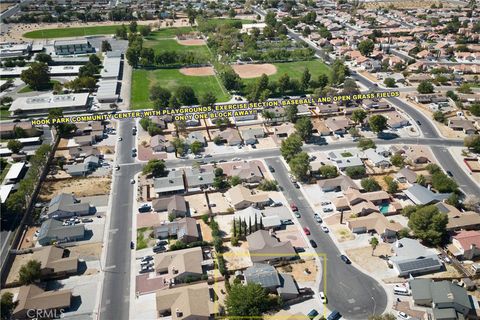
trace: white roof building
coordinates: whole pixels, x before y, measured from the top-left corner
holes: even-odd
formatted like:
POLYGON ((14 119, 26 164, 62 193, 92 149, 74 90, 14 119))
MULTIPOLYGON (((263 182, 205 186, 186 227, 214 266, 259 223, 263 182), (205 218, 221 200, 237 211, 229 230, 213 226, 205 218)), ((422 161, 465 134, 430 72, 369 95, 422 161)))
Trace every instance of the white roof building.
POLYGON ((60 95, 54 95, 50 93, 48 94, 32 97, 20 97, 14 100, 9 110, 11 112, 19 113, 40 114, 48 113, 48 110, 56 108, 62 109, 64 112, 79 111, 77 110, 87 109, 89 97, 89 93, 80 93, 60 95))
POLYGON ((23 162, 13 163, 12 165, 7 173, 5 177, 6 184, 13 183, 19 178, 26 164, 23 162))

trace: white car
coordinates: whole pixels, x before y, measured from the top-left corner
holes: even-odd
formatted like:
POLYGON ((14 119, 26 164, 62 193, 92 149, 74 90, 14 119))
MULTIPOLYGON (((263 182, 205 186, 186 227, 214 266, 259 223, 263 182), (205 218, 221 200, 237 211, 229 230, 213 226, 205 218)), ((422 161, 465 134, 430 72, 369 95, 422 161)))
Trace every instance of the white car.
POLYGON ((406 319, 410 319, 410 317, 404 312, 399 311, 397 315, 399 317, 397 318, 408 320, 406 319))
POLYGON ((241 159, 237 157, 235 158, 233 158, 232 161, 241 161, 241 159))
POLYGON ((122 137, 118 137, 118 141, 122 141, 124 139, 122 137))
POLYGON ((327 303, 327 299, 326 296, 323 291, 320 291, 319 293, 319 297, 322 303, 325 304, 327 303))
POLYGON ((133 179, 131 179, 130 182, 131 184, 135 184, 135 180, 133 179))
POLYGON ((325 201, 320 204, 323 206, 329 205, 332 203, 329 201, 325 201))
POLYGON ((329 231, 328 227, 327 227, 324 225, 321 226, 322 231, 326 232, 324 233, 329 233, 329 231))

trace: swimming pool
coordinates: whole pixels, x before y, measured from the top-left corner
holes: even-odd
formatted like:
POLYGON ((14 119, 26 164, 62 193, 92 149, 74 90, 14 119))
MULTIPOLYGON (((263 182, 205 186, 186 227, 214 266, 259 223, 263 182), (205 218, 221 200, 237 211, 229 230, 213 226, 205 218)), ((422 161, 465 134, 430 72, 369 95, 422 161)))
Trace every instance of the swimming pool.
POLYGON ((380 213, 385 214, 389 212, 389 205, 388 203, 386 204, 380 204, 379 207, 380 213))

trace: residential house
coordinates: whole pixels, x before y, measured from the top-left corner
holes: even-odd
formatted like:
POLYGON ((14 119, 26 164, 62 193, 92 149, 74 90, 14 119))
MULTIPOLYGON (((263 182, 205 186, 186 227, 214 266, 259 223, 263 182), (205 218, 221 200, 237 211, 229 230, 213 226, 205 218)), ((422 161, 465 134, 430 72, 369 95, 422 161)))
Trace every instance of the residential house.
POLYGON ((179 283, 183 282, 188 278, 200 278, 204 272, 202 267, 204 259, 202 249, 200 246, 186 249, 166 252, 155 254, 154 259, 155 273, 167 275, 169 279, 179 283))
POLYGON ((364 167, 364 165, 361 159, 357 156, 349 152, 341 152, 333 151, 328 153, 328 159, 332 161, 337 167, 340 171, 344 171, 348 168, 357 167, 364 167))
POLYGON ((262 208, 272 202, 267 193, 255 193, 251 190, 241 185, 237 185, 227 191, 226 195, 230 202, 236 210, 244 209, 250 206, 254 206, 260 208, 262 208))
POLYGON ((172 152, 176 151, 172 143, 166 139, 164 135, 155 135, 150 138, 150 146, 154 153, 155 152, 160 152, 164 151, 168 152, 172 152))
POLYGON ((269 231, 263 230, 259 230, 247 236, 248 247, 251 260, 254 263, 260 262, 263 263, 272 263, 283 260, 289 260, 297 257, 295 250, 290 242, 281 242, 273 235, 269 231))
POLYGON ((182 170, 171 170, 166 177, 155 178, 153 179, 155 192, 159 195, 166 195, 184 193, 186 190, 184 182, 184 175, 182 170))
POLYGON ((166 238, 175 237, 185 243, 196 241, 200 239, 196 221, 194 218, 186 217, 179 220, 175 220, 171 222, 165 222, 158 225, 154 227, 155 238, 166 238))
POLYGON ((436 282, 431 279, 409 279, 409 284, 412 294, 414 305, 428 307, 432 308, 433 319, 437 320, 458 319, 471 319, 476 318, 475 309, 465 288, 446 280, 436 282))
POLYGON ((38 136, 41 134, 41 130, 40 130, 32 125, 31 122, 26 121, 24 122, 2 122, 2 125, 0 129, 0 138, 4 139, 8 139, 16 137, 16 131, 22 130, 28 137, 38 136))
POLYGON ((456 118, 452 118, 448 120, 448 126, 452 129, 456 131, 462 131, 466 134, 469 135, 474 134, 478 131, 477 130, 475 126, 475 122, 466 119, 456 118))
POLYGON ((433 249, 429 249, 424 246, 417 240, 409 238, 403 238, 398 240, 397 240, 393 248, 395 256, 390 257, 389 261, 400 277, 405 277, 411 275, 425 274, 439 271, 444 266, 433 249))
POLYGON ((95 212, 95 208, 90 206, 90 204, 88 203, 81 202, 75 198, 73 194, 60 193, 53 198, 50 202, 48 208, 47 214, 48 218, 57 218, 61 219, 66 218, 70 218, 74 216, 82 216, 96 213, 95 212))
POLYGON ((405 167, 401 169, 395 174, 395 178, 398 182, 403 183, 407 183, 407 182, 411 184, 415 183, 417 179, 417 175, 416 172, 406 167, 405 167))
POLYGON ((345 134, 349 128, 350 129, 352 127, 353 123, 351 120, 345 117, 330 117, 325 120, 325 124, 329 130, 335 134, 345 134))
POLYGON ((212 295, 206 283, 201 283, 192 285, 176 287, 166 290, 159 290, 155 293, 157 316, 160 320, 166 318, 174 320, 209 320, 213 318, 214 310, 212 302, 212 295))
POLYGON ((34 311, 39 310, 43 312, 42 314, 56 315, 59 317, 61 313, 61 310, 66 310, 71 306, 72 292, 70 289, 64 290, 46 291, 35 284, 20 287, 18 293, 16 300, 16 305, 12 313, 13 318, 18 319, 26 319, 31 318, 32 310, 34 311))
POLYGON ((185 172, 185 177, 187 188, 189 192, 199 191, 210 188, 214 181, 215 176, 213 168, 187 168, 183 171, 185 172))
POLYGON ((312 123, 313 125, 313 131, 316 132, 322 136, 327 136, 331 134, 332 133, 328 127, 326 125, 325 121, 321 119, 313 119, 312 123))
POLYGON ((240 145, 244 142, 243 141, 237 129, 229 128, 226 129, 222 131, 212 132, 212 139, 215 140, 217 136, 218 137, 219 137, 222 142, 226 143, 230 146, 236 146, 240 145))
POLYGON ((235 163, 230 166, 223 166, 225 174, 230 177, 234 176, 238 176, 241 180, 247 183, 258 183, 262 181, 264 177, 260 168, 257 163, 253 162, 243 162, 239 164, 235 163))
POLYGON ((473 211, 468 211, 462 212, 455 207, 444 202, 439 202, 434 205, 438 208, 439 212, 444 213, 448 215, 448 223, 446 227, 447 231, 469 230, 473 230, 480 229, 480 215, 473 211))
POLYGON ((368 148, 370 149, 365 150, 364 153, 365 157, 376 167, 383 168, 387 168, 391 166, 391 164, 388 158, 386 158, 383 154, 379 153, 378 153, 376 149, 368 148))
POLYGON ((439 193, 435 193, 429 189, 418 184, 414 183, 409 189, 404 190, 405 195, 415 204, 420 205, 425 205, 433 203, 439 202, 448 198, 450 194, 439 193))
POLYGON ((403 228, 402 225, 396 222, 391 222, 382 214, 378 212, 374 212, 366 216, 356 217, 358 218, 352 218, 347 220, 347 227, 354 233, 369 233, 374 232, 378 234, 384 241, 391 242, 395 240, 398 232, 403 228))
POLYGON ((192 145, 195 141, 196 142, 200 143, 202 147, 206 147, 207 145, 206 139, 205 138, 202 132, 198 131, 192 131, 194 132, 189 132, 187 138, 186 137, 186 142, 188 145, 192 145))
POLYGON ((274 131, 274 136, 279 139, 285 138, 295 133, 296 131, 294 124, 290 123, 282 123, 281 125, 273 127, 274 131))
POLYGON ((78 147, 80 146, 76 146, 68 148, 68 152, 71 159, 74 159, 80 161, 91 155, 99 157, 101 156, 101 152, 99 151, 97 147, 88 146, 78 147))
POLYGON ((363 193, 360 193, 357 188, 349 188, 343 193, 346 201, 342 201, 341 197, 335 199, 334 204, 338 210, 344 210, 348 209, 357 216, 364 216, 374 212, 381 212, 383 215, 396 213, 401 208, 398 203, 390 202, 390 196, 384 191, 379 191, 363 193))
POLYGON ((46 279, 59 278, 65 277, 76 274, 78 271, 78 263, 79 261, 77 256, 69 256, 68 251, 62 248, 54 246, 46 246, 32 254, 31 260, 35 260, 41 263, 41 275, 42 279, 46 279))
POLYGON ((389 127, 394 128, 401 128, 410 124, 408 120, 404 117, 397 111, 390 111, 382 114, 387 118, 387 123, 389 127))
POLYGON ((87 164, 82 162, 82 163, 73 164, 69 165, 64 165, 64 169, 66 173, 73 177, 77 177, 81 176, 83 177, 89 174, 91 171, 88 165, 87 164))
POLYGON ((404 146, 402 149, 404 154, 408 160, 415 164, 423 164, 431 162, 431 158, 432 156, 430 152, 427 147, 421 146, 404 146))
POLYGON ((479 256, 480 256, 480 231, 468 231, 462 230, 455 234, 451 239, 451 243, 447 247, 450 253, 458 259, 463 260, 472 260, 479 256))
POLYGON ((180 195, 174 195, 170 197, 165 197, 152 200, 152 208, 157 212, 161 212, 166 211, 170 214, 175 216, 176 218, 181 217, 185 217, 188 211, 187 208, 187 204, 184 197, 180 195))
POLYGON ((261 220, 264 231, 265 230, 276 230, 282 226, 280 215, 272 213, 267 215, 268 213, 253 207, 248 207, 241 210, 235 211, 234 215, 234 219, 240 219, 247 222, 251 221, 253 227, 255 224, 259 225, 261 220))
POLYGON ((251 267, 247 268, 243 273, 244 278, 247 285, 251 283, 260 284, 262 287, 270 292, 276 292, 284 301, 296 298, 299 296, 299 291, 295 281, 291 275, 287 274, 278 273, 274 267, 270 265, 262 263, 256 263, 251 267))
POLYGON ((317 185, 321 188, 323 192, 335 191, 339 191, 340 190, 345 191, 349 189, 350 188, 354 188, 359 189, 359 188, 351 178, 345 175, 339 175, 338 177, 329 179, 319 180, 317 181, 317 185))
POLYGON ((252 145, 257 143, 258 142, 258 138, 263 138, 265 137, 265 133, 261 127, 257 128, 251 128, 251 127, 246 129, 240 130, 241 134, 246 145, 247 144, 252 145))
POLYGON ((80 241, 85 238, 85 226, 82 224, 69 225, 65 225, 60 221, 54 219, 50 219, 43 222, 40 228, 37 240, 40 245, 45 246, 50 245, 55 242, 60 243, 80 241))

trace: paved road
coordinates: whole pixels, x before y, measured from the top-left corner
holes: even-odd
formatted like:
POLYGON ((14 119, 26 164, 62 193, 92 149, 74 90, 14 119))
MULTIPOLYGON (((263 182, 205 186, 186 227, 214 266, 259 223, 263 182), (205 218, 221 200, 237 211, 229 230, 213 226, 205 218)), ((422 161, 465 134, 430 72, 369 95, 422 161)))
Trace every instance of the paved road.
MULTIPOLYGON (((341 253, 329 235, 320 230, 319 224, 314 221, 313 216, 314 212, 304 197, 301 191, 295 189, 290 181, 287 173, 288 169, 284 165, 278 157, 266 159, 267 164, 273 166, 275 170, 273 174, 275 179, 283 189, 289 203, 293 201, 297 206, 301 215, 299 221, 302 227, 308 227, 311 231, 309 238, 314 240, 318 245, 316 252, 322 255, 326 255, 326 295, 328 300, 328 308, 331 310, 338 310, 346 319, 367 319, 371 314, 382 314, 387 305, 387 298, 384 289, 372 278, 361 272, 351 265, 345 264, 339 257, 341 253)), ((320 289, 322 292, 325 284, 322 282, 320 289)))
MULTIPOLYGON (((465 194, 480 194, 480 186, 468 176, 458 165, 446 147, 450 147, 450 139, 444 139, 441 137, 431 119, 429 119, 420 111, 402 100, 398 98, 388 98, 388 100, 396 107, 402 110, 409 115, 412 119, 416 119, 420 124, 420 129, 425 138, 438 139, 442 142, 438 145, 431 147, 432 152, 441 166, 446 170, 450 170, 458 184, 465 194)), ((373 90, 376 88, 370 80, 356 73, 352 75, 352 77, 366 87, 373 90)))
POLYGON ((108 243, 103 245, 108 245, 106 261, 104 266, 102 266, 105 273, 99 319, 128 319, 129 317, 131 248, 130 250, 133 205, 134 201, 133 194, 133 189, 137 187, 129 182, 138 171, 139 166, 134 163, 134 159, 131 155, 131 150, 135 144, 135 136, 132 135, 132 129, 134 122, 132 119, 119 121, 118 132, 118 136, 123 136, 123 141, 119 143, 116 151, 117 161, 121 168, 119 171, 114 171, 115 178, 112 195, 113 196, 110 214, 109 239, 108 243))

